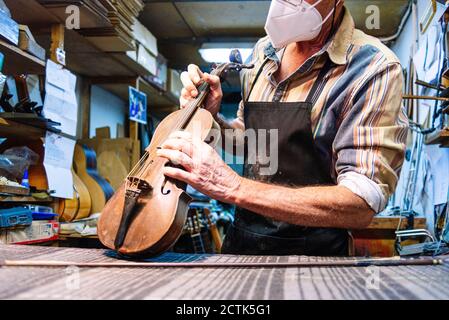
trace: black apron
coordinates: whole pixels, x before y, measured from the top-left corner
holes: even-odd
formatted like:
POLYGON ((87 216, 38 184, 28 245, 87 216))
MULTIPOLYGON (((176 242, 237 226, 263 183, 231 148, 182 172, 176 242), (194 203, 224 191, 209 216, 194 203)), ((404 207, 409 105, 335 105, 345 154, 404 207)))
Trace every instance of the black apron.
MULTIPOLYGON (((277 128, 279 141, 278 148, 278 168, 277 172, 269 176, 259 174, 261 167, 257 162, 252 164, 247 161, 252 158, 250 152, 257 152, 246 147, 244 176, 249 179, 288 186, 299 187, 318 185, 335 185, 330 174, 331 167, 329 163, 324 163, 316 148, 312 132, 311 117, 311 111, 324 87, 326 76, 331 69, 332 64, 328 58, 305 102, 254 102, 244 101, 244 115, 245 129, 254 129, 257 135, 259 129, 268 130, 277 128)), ((348 255, 348 230, 338 229, 305 227, 274 220, 242 208, 237 208, 233 225, 228 230, 221 253, 228 254, 271 255, 304 255, 327 256, 343 256, 348 255)), ((248 96, 249 98, 255 84, 263 70, 265 63, 263 63, 256 76, 248 96)), ((268 132, 266 136, 269 144, 268 132)), ((281 204, 283 199, 278 199, 281 204)))

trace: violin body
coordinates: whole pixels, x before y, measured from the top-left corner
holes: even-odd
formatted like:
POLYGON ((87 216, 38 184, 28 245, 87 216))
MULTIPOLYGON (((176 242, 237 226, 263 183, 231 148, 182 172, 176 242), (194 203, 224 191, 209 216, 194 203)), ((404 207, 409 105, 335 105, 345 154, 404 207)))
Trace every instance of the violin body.
MULTIPOLYGON (((165 158, 157 157, 156 152, 158 147, 163 144, 176 129, 176 125, 185 114, 186 110, 180 110, 171 114, 162 121, 155 132, 152 141, 147 149, 148 155, 147 163, 151 163, 146 176, 142 177, 152 187, 150 192, 141 195, 132 211, 132 218, 127 227, 126 235, 122 244, 118 248, 116 242, 123 216, 127 191, 124 183, 106 205, 100 217, 98 224, 98 234, 101 242, 107 247, 115 250, 123 255, 144 257, 157 255, 171 248, 181 235, 186 221, 189 204, 191 200, 190 196, 184 191, 185 187, 182 183, 166 178, 161 171, 169 163, 165 158)), ((194 124, 201 124, 201 139, 206 140, 214 123, 212 115, 204 109, 197 109, 189 123, 183 130, 194 134, 194 124)))

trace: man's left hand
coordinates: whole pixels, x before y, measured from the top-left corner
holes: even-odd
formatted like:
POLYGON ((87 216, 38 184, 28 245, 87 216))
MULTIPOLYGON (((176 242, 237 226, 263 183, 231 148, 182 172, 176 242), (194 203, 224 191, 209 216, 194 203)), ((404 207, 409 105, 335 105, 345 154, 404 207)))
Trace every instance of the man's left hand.
POLYGON ((183 168, 164 167, 164 174, 168 177, 185 182, 200 192, 212 198, 223 202, 232 203, 233 198, 241 183, 242 178, 226 164, 213 148, 202 140, 193 138, 190 133, 183 131, 179 131, 172 134, 157 152, 158 156, 167 158, 173 164, 183 168))

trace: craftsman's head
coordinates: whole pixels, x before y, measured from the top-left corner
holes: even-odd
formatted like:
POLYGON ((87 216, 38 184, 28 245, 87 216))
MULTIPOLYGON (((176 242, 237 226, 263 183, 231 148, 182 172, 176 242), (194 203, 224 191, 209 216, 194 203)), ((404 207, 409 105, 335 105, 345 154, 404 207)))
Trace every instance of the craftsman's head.
POLYGON ((344 0, 272 0, 265 28, 275 48, 281 48, 293 42, 301 42, 310 41, 316 38, 323 32, 328 32, 335 26, 335 18, 339 16, 343 8, 344 0))

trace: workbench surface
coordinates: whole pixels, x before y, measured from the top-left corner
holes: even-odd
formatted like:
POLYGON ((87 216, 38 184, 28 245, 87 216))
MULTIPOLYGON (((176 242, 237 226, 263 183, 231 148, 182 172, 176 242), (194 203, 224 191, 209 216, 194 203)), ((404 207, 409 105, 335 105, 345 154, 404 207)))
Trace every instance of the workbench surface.
MULTIPOLYGON (((115 268, 15 267, 0 267, 0 299, 188 299, 371 299, 449 299, 449 265, 447 261, 443 265, 431 266, 366 267, 276 268, 164 268, 115 268), (378 282, 371 277, 379 275, 378 282)), ((89 262, 117 262, 108 250, 42 247, 28 246, 8 246, 0 245, 0 260, 23 260, 89 262)), ((169 253, 158 258, 157 261, 235 261, 255 262, 262 261, 282 261, 298 259, 331 259, 325 258, 291 257, 266 257, 178 255, 169 253)))

